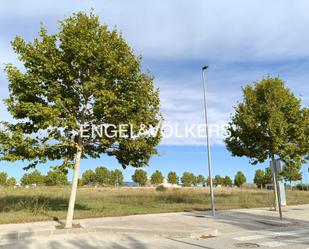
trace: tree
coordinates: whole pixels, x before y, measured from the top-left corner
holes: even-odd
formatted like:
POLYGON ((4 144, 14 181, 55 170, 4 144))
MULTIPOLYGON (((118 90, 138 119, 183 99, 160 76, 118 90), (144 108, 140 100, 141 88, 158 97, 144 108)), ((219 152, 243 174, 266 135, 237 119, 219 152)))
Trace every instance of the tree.
POLYGON ((6 185, 9 186, 15 186, 17 182, 15 178, 13 177, 11 177, 7 179, 6 185))
POLYGON ((6 175, 8 174, 4 172, 0 172, 0 185, 2 186, 6 186, 7 182, 8 175, 6 175))
POLYGON ((81 181, 81 185, 93 184, 95 181, 95 172, 94 174, 93 170, 86 170, 82 175, 81 181))
POLYGON ((256 170, 254 178, 254 180, 253 180, 256 185, 260 188, 263 188, 264 187, 265 179, 265 172, 263 170, 259 169, 257 170, 256 170))
POLYGON ((102 167, 97 167, 95 170, 94 182, 97 184, 102 185, 109 185, 110 183, 111 176, 111 172, 105 167, 101 166, 102 167))
POLYGON ((196 179, 196 178, 193 173, 188 172, 184 172, 182 177, 181 178, 182 185, 185 187, 189 187, 193 185, 191 184, 195 185, 197 184, 196 179))
POLYGON ((196 178, 197 184, 199 184, 204 185, 205 183, 205 177, 204 176, 200 174, 200 176, 199 174, 196 178))
POLYGON ((232 187, 232 180, 229 176, 225 176, 225 177, 223 181, 224 186, 230 187, 231 185, 232 187))
POLYGON ((216 175, 214 181, 218 184, 223 185, 224 181, 224 177, 223 179, 220 175, 216 175))
POLYGON ((164 178, 162 174, 159 170, 156 170, 151 176, 151 183, 155 185, 157 184, 161 184, 163 182, 163 178, 164 178))
POLYGON ((35 169, 31 174, 30 172, 30 176, 32 179, 32 183, 34 183, 38 185, 43 185, 45 182, 45 178, 41 173, 41 172, 35 169))
POLYGON ((124 184, 123 179, 124 181, 124 178, 122 172, 118 169, 113 170, 115 171, 111 171, 111 184, 115 186, 120 186, 124 184))
POLYGON ((284 166, 282 171, 281 174, 284 178, 285 180, 290 182, 290 185, 292 181, 298 181, 302 180, 302 173, 297 170, 299 169, 295 168, 284 166))
POLYGON ((28 185, 32 184, 43 185, 45 182, 45 178, 39 171, 35 169, 35 170, 30 173, 26 173, 22 176, 21 180, 21 184, 24 185, 28 185))
POLYGON ((234 184, 238 187, 242 187, 243 184, 246 183, 246 178, 244 174, 240 171, 239 170, 235 176, 234 180, 234 184))
MULTIPOLYGON (((245 156, 249 157, 252 164, 262 163, 269 159, 273 161, 277 158, 283 161, 287 167, 293 168, 293 170, 299 171, 302 164, 306 162, 309 152, 309 108, 301 108, 301 103, 285 85, 285 83, 279 78, 266 77, 252 86, 248 85, 243 90, 243 94, 244 100, 235 107, 235 113, 232 118, 227 129, 229 135, 225 140, 227 148, 231 152, 233 156, 245 156)), ((276 194, 276 188, 274 190, 276 194)))
POLYGON ((265 171, 263 185, 266 186, 264 185, 269 184, 273 183, 273 175, 272 171, 270 167, 267 167, 265 171))
POLYGON ((56 186, 67 185, 68 182, 66 173, 64 171, 55 169, 48 172, 45 178, 45 182, 47 186, 56 186))
POLYGON ((141 186, 145 186, 145 185, 147 181, 147 172, 141 169, 136 169, 133 175, 132 176, 132 180, 137 183, 141 186))
MULTIPOLYGON (((208 176, 206 180, 207 187, 208 186, 210 186, 210 177, 208 176)), ((214 179, 213 180, 214 182, 214 179)))
POLYGON ((170 171, 167 176, 167 179, 169 183, 174 184, 178 184, 179 182, 179 178, 176 173, 177 172, 171 171, 170 171))
POLYGON ((152 155, 157 153, 156 147, 160 140, 161 136, 159 131, 154 135, 146 132, 157 125, 161 119, 158 90, 153 87, 153 78, 147 74, 141 72, 141 58, 136 56, 117 30, 109 30, 106 25, 101 25, 98 17, 92 13, 88 15, 80 12, 60 22, 59 32, 51 35, 42 26, 39 33, 40 38, 28 43, 18 36, 12 43, 13 48, 23 64, 24 69, 20 70, 11 64, 6 65, 6 72, 9 82, 9 98, 5 100, 8 110, 16 121, 11 124, 7 122, 3 123, 4 129, 0 132, 1 152, 2 160, 14 161, 19 160, 29 160, 29 167, 34 167, 49 160, 63 160, 62 168, 73 168, 73 180, 65 228, 71 228, 72 223, 81 158, 97 158, 104 154, 115 157, 124 169, 128 166, 139 167, 147 165, 152 155), (105 124, 110 124, 102 135, 92 135, 91 128, 105 124), (117 128, 124 124, 131 124, 120 130, 126 130, 128 135, 131 130, 135 133, 128 136, 120 136, 117 128), (142 124, 145 132, 139 133, 142 124))

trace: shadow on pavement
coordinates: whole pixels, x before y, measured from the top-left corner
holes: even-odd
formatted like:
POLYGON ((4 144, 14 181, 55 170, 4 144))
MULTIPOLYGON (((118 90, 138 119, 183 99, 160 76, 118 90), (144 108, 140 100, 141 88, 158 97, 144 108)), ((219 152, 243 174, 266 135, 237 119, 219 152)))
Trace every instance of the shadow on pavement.
POLYGON ((195 211, 189 213, 185 213, 184 215, 198 217, 196 218, 207 219, 216 223, 226 224, 248 230, 258 230, 275 228, 284 227, 309 226, 309 221, 297 219, 287 218, 285 216, 281 222, 278 216, 277 218, 275 211, 264 211, 263 214, 249 213, 250 209, 243 212, 234 210, 232 211, 218 211, 215 218, 214 218, 205 212, 195 211), (272 215, 267 215, 267 212, 272 212, 272 215))

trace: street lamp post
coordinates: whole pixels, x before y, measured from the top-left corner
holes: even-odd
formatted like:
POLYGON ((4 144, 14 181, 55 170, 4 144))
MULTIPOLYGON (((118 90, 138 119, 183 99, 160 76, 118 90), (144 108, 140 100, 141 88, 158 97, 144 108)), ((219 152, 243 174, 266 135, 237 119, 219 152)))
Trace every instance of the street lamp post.
POLYGON ((209 133, 208 124, 207 105, 206 91, 205 74, 206 69, 207 71, 208 65, 207 67, 206 65, 202 67, 203 86, 204 104, 205 120, 206 128, 207 144, 208 162, 208 170, 210 182, 210 192, 211 204, 212 216, 215 216, 215 207, 214 200, 213 183, 212 178, 211 161, 210 144, 209 133))

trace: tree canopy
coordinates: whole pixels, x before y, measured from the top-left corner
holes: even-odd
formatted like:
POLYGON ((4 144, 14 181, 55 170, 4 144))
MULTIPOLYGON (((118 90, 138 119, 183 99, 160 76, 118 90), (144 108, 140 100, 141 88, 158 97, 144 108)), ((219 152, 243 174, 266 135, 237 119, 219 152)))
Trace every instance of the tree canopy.
POLYGON ((120 33, 115 29, 109 30, 107 26, 100 24, 99 17, 92 13, 88 14, 79 12, 60 22, 58 33, 48 34, 47 30, 42 26, 39 32, 39 37, 30 42, 25 41, 22 37, 18 36, 12 41, 12 46, 20 61, 23 65, 23 70, 11 64, 7 64, 5 69, 9 83, 9 96, 5 101, 8 110, 16 122, 12 123, 3 122, 3 129, 0 133, 0 150, 1 160, 14 161, 18 160, 29 161, 28 168, 52 160, 63 160, 62 166, 74 168, 73 181, 66 227, 71 227, 78 179, 80 160, 84 158, 97 158, 104 154, 116 157, 118 161, 124 168, 128 166, 141 167, 148 164, 150 157, 157 153, 156 146, 160 139, 160 133, 152 134, 146 132, 158 124, 161 118, 159 111, 159 91, 153 86, 153 77, 141 71, 141 57, 136 57, 120 33), (145 132, 136 136, 119 136, 119 131, 108 128, 108 134, 116 134, 112 136, 87 134, 90 136, 82 136, 83 126, 91 127, 105 124, 109 124, 115 127, 125 124, 131 124, 123 130, 137 133, 142 125, 145 132))
POLYGON ((141 186, 144 186, 146 184, 147 180, 147 172, 141 169, 136 169, 133 175, 132 176, 132 180, 137 183, 141 186))
POLYGON ((246 183, 246 178, 244 174, 242 173, 244 172, 238 171, 235 176, 234 181, 235 186, 240 187, 242 187, 243 184, 246 183))
POLYGON ((174 184, 178 184, 179 182, 179 177, 177 175, 175 171, 170 171, 168 174, 167 179, 169 183, 174 184))
POLYGON ((283 161, 286 167, 292 167, 298 171, 303 163, 305 163, 309 152, 309 113, 308 108, 302 108, 300 100, 296 98, 292 92, 286 87, 284 82, 278 77, 266 77, 252 86, 248 85, 243 88, 243 102, 239 103, 235 108, 235 113, 229 123, 228 130, 230 134, 225 140, 228 150, 230 150, 233 156, 246 156, 250 158, 252 164, 261 163, 268 159, 274 159, 276 157, 283 161))
POLYGON ((158 170, 156 170, 151 176, 151 183, 154 184, 160 184, 162 183, 164 178, 162 174, 163 173, 158 170))

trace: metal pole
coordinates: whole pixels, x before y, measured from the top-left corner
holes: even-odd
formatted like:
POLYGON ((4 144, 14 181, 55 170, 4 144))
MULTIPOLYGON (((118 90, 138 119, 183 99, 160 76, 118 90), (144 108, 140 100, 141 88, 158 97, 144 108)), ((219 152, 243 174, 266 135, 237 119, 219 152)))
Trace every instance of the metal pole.
POLYGON ((206 89, 205 76, 205 72, 208 67, 209 66, 203 66, 202 70, 203 84, 204 105, 205 118, 206 128, 207 144, 208 162, 208 170, 210 182, 210 192, 211 204, 212 216, 215 216, 215 209, 214 198, 213 185, 211 167, 211 156, 210 147, 209 134, 208 123, 207 106, 206 89))
POLYGON ((277 161, 275 160, 271 161, 273 162, 273 167, 275 179, 276 187, 277 191, 278 205, 280 220, 284 219, 283 218, 282 216, 281 201, 280 189, 278 181, 277 168, 277 161))

